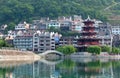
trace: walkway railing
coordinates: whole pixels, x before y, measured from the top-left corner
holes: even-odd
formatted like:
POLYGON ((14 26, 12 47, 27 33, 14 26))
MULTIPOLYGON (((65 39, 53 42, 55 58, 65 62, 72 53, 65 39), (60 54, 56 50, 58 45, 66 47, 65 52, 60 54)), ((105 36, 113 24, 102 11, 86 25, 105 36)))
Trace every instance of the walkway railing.
POLYGON ((17 48, 7 47, 4 47, 0 48, 0 50, 15 50, 19 51, 21 50, 17 48))

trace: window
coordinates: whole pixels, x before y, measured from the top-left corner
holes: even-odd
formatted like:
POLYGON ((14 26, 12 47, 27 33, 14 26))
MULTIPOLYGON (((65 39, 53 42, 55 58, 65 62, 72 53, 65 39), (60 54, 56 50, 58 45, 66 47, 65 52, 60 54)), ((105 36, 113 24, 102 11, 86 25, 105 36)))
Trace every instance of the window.
POLYGON ((46 44, 46 46, 50 46, 50 44, 46 44))
POLYGON ((39 47, 36 45, 34 45, 34 47, 39 47))
POLYGON ((45 38, 49 38, 51 37, 47 37, 45 38))
POLYGON ((118 31, 118 29, 115 30, 118 31))
POLYGON ((52 46, 50 47, 54 47, 56 46, 52 46))
POLYGON ((44 38, 44 36, 39 37, 42 38, 44 38))
POLYGON ((39 42, 34 42, 36 44, 39 42))
POLYGON ((38 49, 34 49, 34 51, 38 51, 38 49))
POLYGON ((55 39, 50 39, 53 40, 55 39))
POLYGON ((55 44, 53 41, 51 44, 55 44))
POLYGON ((40 40, 40 42, 44 42, 44 40, 40 40))
POLYGON ((44 44, 40 44, 40 46, 44 46, 44 44))
POLYGON ((39 50, 43 50, 45 49, 41 49, 39 50))
POLYGON ((50 40, 46 40, 46 42, 50 42, 50 40))
POLYGON ((38 38, 35 38, 35 40, 38 40, 38 38))

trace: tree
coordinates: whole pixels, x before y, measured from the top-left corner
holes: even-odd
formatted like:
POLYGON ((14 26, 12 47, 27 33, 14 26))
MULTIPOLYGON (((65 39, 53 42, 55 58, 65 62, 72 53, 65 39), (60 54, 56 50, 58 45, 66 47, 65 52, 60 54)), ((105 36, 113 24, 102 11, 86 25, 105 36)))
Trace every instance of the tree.
POLYGON ((73 47, 75 46, 69 45, 65 45, 67 46, 62 46, 57 48, 56 50, 61 52, 67 55, 68 55, 72 53, 76 52, 76 48, 73 47))
POLYGON ((112 53, 115 54, 119 54, 120 53, 120 49, 115 47, 112 48, 112 53))
POLYGON ((5 40, 1 39, 0 40, 0 48, 3 47, 12 47, 12 45, 8 44, 5 40))
POLYGON ((6 45, 4 40, 0 39, 0 48, 5 46, 6 45))
MULTIPOLYGON (((96 0, 0 0, 0 23, 3 24, 9 24, 9 22, 14 22, 16 24, 21 21, 29 21, 31 19, 40 19, 40 17, 44 17, 57 18, 59 16, 68 16, 76 14, 77 15, 82 15, 83 18, 86 18, 88 14, 89 15, 94 18, 97 18, 101 20, 107 20, 108 16, 108 14, 110 15, 111 13, 118 14, 119 14, 119 5, 114 6, 109 13, 105 12, 106 13, 102 12, 103 9, 109 5, 111 5, 113 4, 113 0, 98 0, 100 1, 96 0)), ((114 2, 119 1, 117 0, 114 2)))
POLYGON ((110 52, 110 47, 108 46, 101 46, 102 53, 103 52, 110 52))
POLYGON ((87 51, 93 54, 100 54, 101 50, 102 49, 98 46, 89 46, 87 49, 87 51))

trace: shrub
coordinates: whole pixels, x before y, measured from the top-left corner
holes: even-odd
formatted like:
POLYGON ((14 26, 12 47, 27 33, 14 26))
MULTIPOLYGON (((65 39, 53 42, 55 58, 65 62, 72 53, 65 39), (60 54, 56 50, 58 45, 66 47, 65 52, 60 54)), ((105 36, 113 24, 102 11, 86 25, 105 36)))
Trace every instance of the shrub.
POLYGON ((101 51, 104 52, 110 52, 110 49, 112 49, 108 46, 101 46, 101 51))
POLYGON ((67 46, 62 46, 57 48, 56 50, 63 53, 67 55, 68 54, 70 54, 76 52, 76 48, 73 47, 75 46, 69 45, 65 45, 67 46))
POLYGON ((97 46, 89 46, 87 49, 87 51, 93 54, 100 54, 101 50, 101 47, 97 46))
POLYGON ((120 49, 115 47, 112 48, 112 53, 115 54, 116 54, 120 53, 120 49))

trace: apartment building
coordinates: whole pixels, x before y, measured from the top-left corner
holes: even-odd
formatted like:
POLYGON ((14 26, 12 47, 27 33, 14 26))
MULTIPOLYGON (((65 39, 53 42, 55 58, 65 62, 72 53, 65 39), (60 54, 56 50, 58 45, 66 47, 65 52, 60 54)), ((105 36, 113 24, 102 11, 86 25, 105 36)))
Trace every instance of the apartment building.
POLYGON ((28 50, 32 51, 33 45, 32 47, 33 41, 33 37, 30 33, 29 35, 17 36, 13 39, 13 41, 14 47, 22 50, 28 50))
POLYGON ((60 23, 56 20, 51 20, 48 24, 48 28, 52 27, 59 28, 60 28, 60 23))
POLYGON ((47 32, 43 32, 37 31, 38 32, 34 33, 33 38, 33 51, 37 53, 41 53, 47 50, 55 50, 55 44, 54 35, 53 37, 54 33, 50 32, 52 33, 47 32))
POLYGON ((76 46, 77 45, 77 41, 78 37, 61 37, 59 41, 59 46, 70 45, 76 46))
POLYGON ((112 47, 112 45, 113 37, 109 35, 110 36, 99 36, 100 40, 99 42, 102 46, 106 45, 104 46, 108 46, 112 47))
POLYGON ((120 35, 120 25, 112 25, 111 29, 112 27, 112 34, 115 35, 120 35))
POLYGON ((19 23, 19 24, 15 26, 15 30, 22 30, 29 29, 29 24, 25 22, 21 23, 23 22, 19 23))

